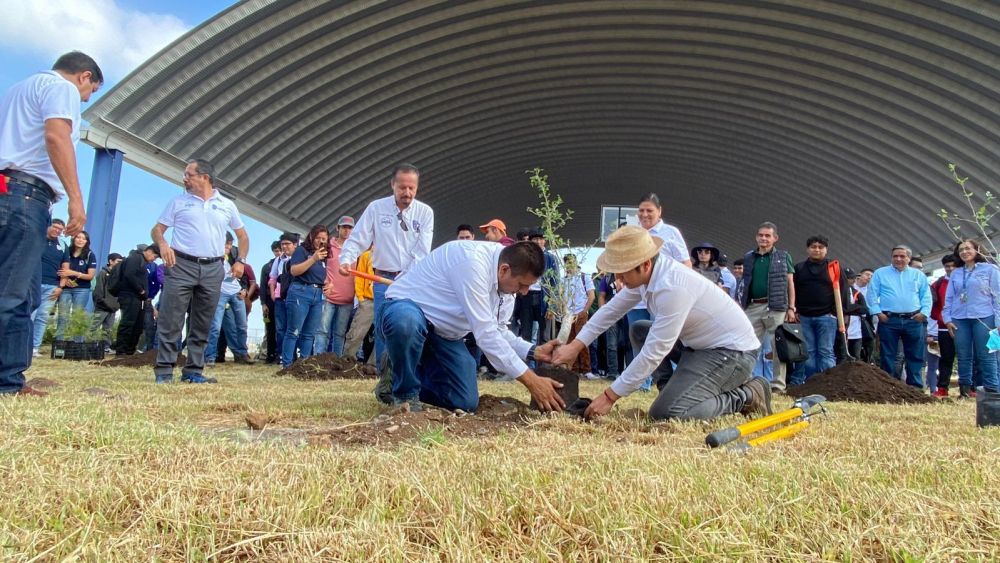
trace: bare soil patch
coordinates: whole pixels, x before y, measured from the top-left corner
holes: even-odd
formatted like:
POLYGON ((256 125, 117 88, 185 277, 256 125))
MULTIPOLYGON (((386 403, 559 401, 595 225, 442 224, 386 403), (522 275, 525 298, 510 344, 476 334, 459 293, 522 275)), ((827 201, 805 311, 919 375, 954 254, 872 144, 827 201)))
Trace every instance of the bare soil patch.
POLYGON ((421 412, 411 412, 407 405, 377 416, 370 421, 326 429, 317 429, 309 432, 308 443, 321 446, 380 447, 395 445, 404 442, 417 442, 429 445, 454 437, 492 437, 503 431, 526 426, 543 416, 521 401, 510 397, 499 397, 487 394, 480 397, 479 407, 475 413, 454 412, 425 405, 421 412))
POLYGON ((54 380, 42 377, 35 377, 25 382, 24 386, 27 387, 38 390, 49 390, 63 387, 60 383, 54 380))
POLYGON ((935 400, 920 390, 894 378, 875 366, 861 362, 848 362, 812 376, 802 385, 787 387, 787 394, 795 398, 813 394, 820 394, 832 401, 852 401, 862 403, 900 404, 912 404, 931 403, 935 400))
MULTIPOLYGON (((111 367, 143 368, 156 366, 156 349, 131 355, 116 355, 104 360, 95 363, 102 366, 111 367)), ((176 365, 181 366, 185 365, 186 361, 186 357, 182 353, 178 353, 176 365)))
POLYGON ((288 367, 280 370, 275 374, 279 376, 290 376, 303 380, 363 379, 376 379, 377 371, 374 366, 363 364, 348 358, 343 358, 331 353, 325 353, 298 360, 288 367))

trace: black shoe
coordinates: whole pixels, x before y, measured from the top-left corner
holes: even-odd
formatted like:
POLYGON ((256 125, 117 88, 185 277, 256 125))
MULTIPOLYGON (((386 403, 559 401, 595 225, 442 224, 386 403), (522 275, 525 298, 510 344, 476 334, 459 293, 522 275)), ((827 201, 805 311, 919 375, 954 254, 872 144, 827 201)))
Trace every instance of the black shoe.
POLYGON ((240 355, 235 357, 234 362, 238 364, 253 365, 257 362, 251 358, 247 355, 240 355))
POLYGON ((959 385, 959 394, 960 398, 968 398, 972 399, 976 398, 976 393, 974 389, 971 385, 959 385))
POLYGON ((749 417, 753 415, 767 416, 773 414, 772 403, 772 395, 769 381, 762 377, 758 376, 753 378, 744 386, 751 395, 744 404, 743 408, 740 412, 745 416, 749 417))

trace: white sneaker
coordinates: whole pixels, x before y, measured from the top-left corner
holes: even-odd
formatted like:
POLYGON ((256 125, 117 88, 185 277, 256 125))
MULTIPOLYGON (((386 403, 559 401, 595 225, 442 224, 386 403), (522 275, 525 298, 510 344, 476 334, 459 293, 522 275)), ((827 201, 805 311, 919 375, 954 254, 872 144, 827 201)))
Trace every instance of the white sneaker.
POLYGON ((600 376, 590 372, 587 373, 582 375, 582 377, 588 380, 593 380, 602 379, 600 376))
POLYGON ((38 358, 36 357, 41 357, 41 355, 39 351, 39 349, 33 349, 32 357, 38 358))

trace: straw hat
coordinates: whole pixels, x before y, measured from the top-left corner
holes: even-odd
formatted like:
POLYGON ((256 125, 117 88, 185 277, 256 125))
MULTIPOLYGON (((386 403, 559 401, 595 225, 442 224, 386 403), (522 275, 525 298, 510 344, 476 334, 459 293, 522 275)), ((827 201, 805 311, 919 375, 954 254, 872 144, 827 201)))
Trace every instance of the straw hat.
POLYGON ((597 260, 597 267, 602 271, 610 273, 622 273, 630 270, 657 255, 664 241, 658 237, 652 236, 642 227, 631 225, 627 225, 618 229, 610 235, 605 244, 605 250, 597 260))

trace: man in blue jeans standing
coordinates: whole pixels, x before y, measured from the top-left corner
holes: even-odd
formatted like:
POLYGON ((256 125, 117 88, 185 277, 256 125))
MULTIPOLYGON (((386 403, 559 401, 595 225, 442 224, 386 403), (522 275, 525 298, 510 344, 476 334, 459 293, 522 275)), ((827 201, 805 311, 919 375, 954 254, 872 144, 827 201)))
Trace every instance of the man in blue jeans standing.
POLYGON ((897 342, 902 339, 906 365, 906 383, 917 388, 923 388, 922 373, 926 345, 925 340, 926 321, 931 312, 932 298, 927 278, 922 271, 908 266, 912 256, 912 250, 904 245, 896 245, 891 252, 891 265, 879 268, 872 276, 866 296, 870 313, 877 315, 879 322, 877 330, 880 344, 880 355, 881 369, 892 375, 897 354, 897 342))
POLYGON ((59 239, 65 227, 65 223, 60 219, 53 219, 50 224, 47 233, 46 245, 41 258, 41 280, 40 303, 34 310, 32 314, 33 327, 33 357, 38 357, 52 306, 57 302, 62 290, 59 284, 59 278, 57 273, 61 266, 64 249, 59 239))
POLYGON ((448 409, 476 410, 479 400, 476 363, 462 339, 471 332, 481 350, 498 372, 512 376, 522 383, 543 410, 560 410, 565 407, 556 390, 561 384, 535 374, 524 362, 531 359, 549 361, 557 340, 538 346, 515 336, 507 326, 513 312, 515 294, 523 294, 543 274, 545 261, 541 249, 532 242, 520 242, 506 247, 490 242, 452 241, 436 249, 387 289, 385 303, 375 330, 383 335, 392 371, 392 396, 394 405, 408 404, 411 410, 421 410, 421 402, 448 409))
POLYGON ((72 52, 58 58, 51 71, 40 72, 13 86, 0 101, 0 248, 0 390, 0 394, 45 395, 43 392, 24 387, 24 371, 30 366, 33 341, 31 312, 40 305, 41 265, 52 202, 68 197, 69 221, 64 232, 72 237, 83 229, 86 219, 77 172, 74 144, 79 140, 80 108, 103 83, 102 71, 91 57, 79 52, 72 52))

